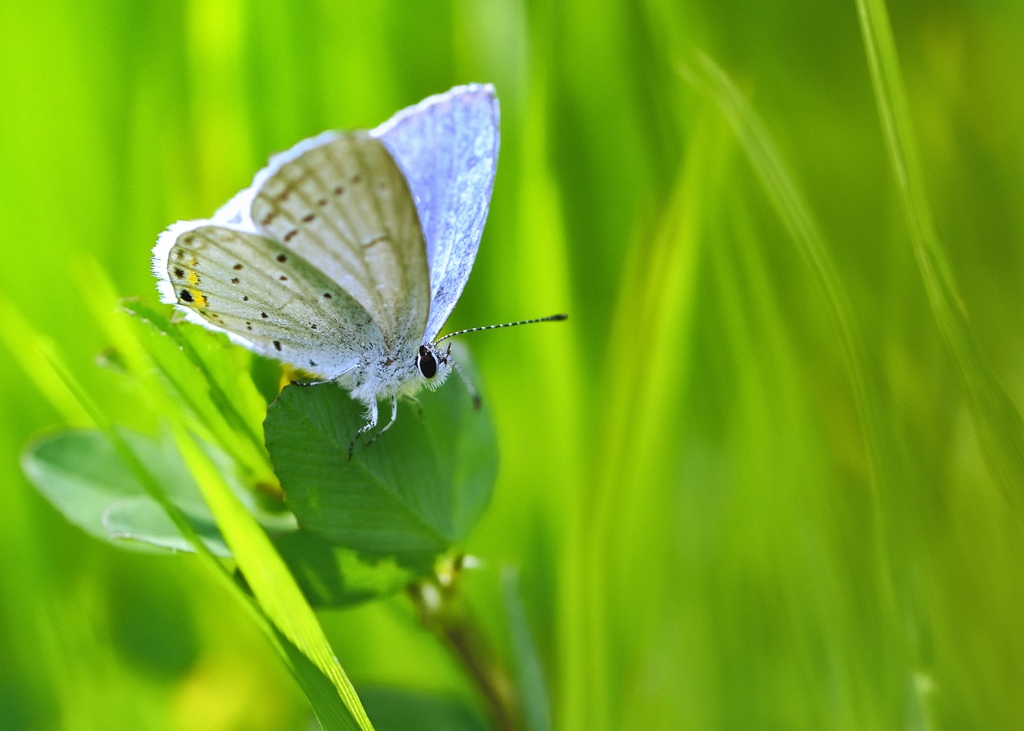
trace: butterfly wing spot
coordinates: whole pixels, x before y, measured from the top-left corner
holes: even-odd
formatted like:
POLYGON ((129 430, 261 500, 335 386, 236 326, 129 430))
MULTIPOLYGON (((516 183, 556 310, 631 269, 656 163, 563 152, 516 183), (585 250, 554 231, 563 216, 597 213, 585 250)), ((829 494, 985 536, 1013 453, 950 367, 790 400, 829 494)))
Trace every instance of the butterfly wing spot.
POLYGON ((283 238, 283 241, 287 243, 295 236, 299 233, 297 229, 292 229, 291 231, 287 232, 283 238))
POLYGON ((326 198, 322 198, 317 201, 317 205, 321 207, 325 206, 328 202, 326 198))
POLYGON ((312 360, 309 360, 309 363, 311 367, 316 367, 318 364, 312 360))
POLYGON ((209 302, 208 298, 204 296, 201 292, 193 288, 187 288, 181 290, 179 294, 179 298, 186 303, 193 304, 199 308, 204 308, 208 306, 209 302))
POLYGON ((308 223, 312 221, 316 218, 316 214, 312 213, 309 213, 301 218, 301 222, 308 223))
POLYGON ((242 301, 246 301, 246 303, 249 299, 249 297, 247 296, 243 296, 242 299, 242 301))
POLYGON ((333 296, 329 293, 324 293, 323 296, 326 299, 331 299, 332 297, 333 296))
POLYGON ((262 226, 268 226, 278 215, 278 210, 271 210, 260 222, 262 226))
POLYGON ((287 261, 287 257, 284 253, 280 254, 276 257, 276 261, 283 263, 287 261))
POLYGON ((267 319, 268 317, 269 316, 265 313, 267 312, 261 312, 261 316, 263 319, 267 319))
POLYGON ((333 194, 336 196, 340 196, 344 193, 344 189, 345 190, 343 186, 338 186, 333 189, 333 194))
POLYGON ((240 263, 236 263, 233 267, 234 270, 241 270, 243 267, 244 266, 240 263))
POLYGON ((310 324, 310 328, 314 330, 318 329, 317 328, 317 325, 315 324, 310 324))
POLYGON ((354 184, 358 184, 361 182, 361 178, 360 174, 355 176, 351 178, 351 183, 354 184))
POLYGON ((282 350, 280 341, 274 339, 273 344, 275 348, 279 353, 282 350))
POLYGON ((237 277, 231 279, 231 283, 236 285, 239 283, 239 279, 237 277))
POLYGON ((280 281, 287 281, 287 276, 283 275, 282 275, 278 277, 280 281))
POLYGON ((177 278, 183 278, 185 274, 185 271, 179 267, 174 268, 174 273, 177 278))

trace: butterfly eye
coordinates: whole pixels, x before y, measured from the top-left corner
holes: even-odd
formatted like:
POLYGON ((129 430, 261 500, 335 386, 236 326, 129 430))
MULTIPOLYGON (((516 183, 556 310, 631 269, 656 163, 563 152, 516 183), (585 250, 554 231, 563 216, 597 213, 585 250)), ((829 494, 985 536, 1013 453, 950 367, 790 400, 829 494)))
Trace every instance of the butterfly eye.
POLYGON ((425 346, 420 346, 417 362, 420 371, 425 378, 432 378, 436 374, 437 368, 437 363, 431 351, 425 346))

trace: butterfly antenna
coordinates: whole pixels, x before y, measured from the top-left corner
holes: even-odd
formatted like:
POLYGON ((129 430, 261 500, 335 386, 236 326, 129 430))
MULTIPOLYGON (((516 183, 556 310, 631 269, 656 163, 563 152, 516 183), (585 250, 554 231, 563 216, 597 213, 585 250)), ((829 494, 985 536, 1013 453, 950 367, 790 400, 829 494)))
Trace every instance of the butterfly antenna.
POLYGON ((510 327, 529 324, 552 321, 562 321, 568 318, 568 314, 556 314, 547 317, 523 320, 514 322, 484 326, 471 328, 454 332, 441 337, 434 341, 435 346, 447 339, 460 335, 472 332, 510 327))
POLYGON ((472 400, 473 408, 477 410, 481 409, 481 397, 470 379, 456 360, 449 360, 452 366, 462 381, 468 392, 472 400))

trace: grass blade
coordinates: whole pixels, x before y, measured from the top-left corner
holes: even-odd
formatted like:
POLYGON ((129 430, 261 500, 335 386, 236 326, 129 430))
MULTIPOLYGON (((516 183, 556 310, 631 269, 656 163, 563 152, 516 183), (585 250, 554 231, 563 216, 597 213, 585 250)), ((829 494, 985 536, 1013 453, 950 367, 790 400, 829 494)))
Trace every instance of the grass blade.
POLYGON ((939 244, 926 192, 895 42, 884 0, 856 0, 863 40, 881 123, 911 242, 930 305, 946 347, 953 359, 967 396, 980 447, 991 475, 1019 509, 1024 509, 1024 424, 1017 408, 992 371, 969 326, 954 281, 939 244))
POLYGON ((552 731, 549 695, 543 665, 533 636, 520 592, 518 570, 507 566, 502 573, 502 593, 509 630, 510 640, 524 723, 527 731, 552 731))
POLYGON ((623 640, 609 635, 611 608, 616 599, 612 567, 619 566, 614 540, 624 529, 621 518, 632 506, 631 499, 656 485, 671 484, 663 463, 655 455, 666 453, 674 407, 686 382, 689 359, 679 356, 691 339, 696 315, 698 273, 703 254, 701 232, 705 224, 706 204, 721 179, 730 141, 723 126, 703 120, 696 129, 666 206, 650 232, 638 232, 628 258, 614 312, 608 356, 611 360, 621 343, 630 343, 637 353, 644 353, 630 369, 609 371, 603 391, 606 395, 594 482, 586 505, 585 564, 585 611, 587 636, 585 662, 589 691, 582 727, 595 730, 620 727, 612 704, 614 646, 623 640))
POLYGON ((172 428, 180 451, 191 470, 222 533, 250 587, 266 614, 286 638, 300 650, 332 683, 354 719, 349 728, 372 731, 372 726, 352 685, 331 648, 315 615, 285 564, 264 531, 230 488, 210 459, 181 424, 174 424, 172 428))
POLYGON ((877 384, 872 377, 867 354, 853 308, 819 227, 794 179, 766 128, 724 71, 705 55, 699 53, 696 68, 683 68, 683 75, 698 88, 711 96, 732 127, 786 229, 809 264, 824 295, 830 318, 839 338, 865 448, 867 474, 871 487, 876 543, 874 554, 877 558, 876 572, 880 590, 894 626, 899 626, 899 616, 905 613, 909 597, 897 595, 894 573, 893 543, 886 520, 884 503, 897 481, 895 477, 896 462, 887 445, 892 443, 877 384), (897 607, 904 604, 904 612, 897 607))
POLYGON ((53 347, 49 340, 34 331, 18 310, 6 300, 0 300, 0 318, 5 324, 0 331, 0 335, 6 342, 10 351, 26 374, 61 416, 66 424, 75 425, 91 425, 92 420, 88 413, 67 387, 65 383, 44 353, 53 347))
POLYGON ((819 228, 793 178, 765 127, 724 71, 705 55, 699 53, 696 68, 685 68, 684 76, 713 99, 733 129, 783 223, 812 269, 824 294, 835 327, 840 337, 869 452, 869 468, 874 481, 882 458, 878 436, 881 421, 877 404, 873 403, 872 389, 868 382, 867 359, 850 303, 819 228))

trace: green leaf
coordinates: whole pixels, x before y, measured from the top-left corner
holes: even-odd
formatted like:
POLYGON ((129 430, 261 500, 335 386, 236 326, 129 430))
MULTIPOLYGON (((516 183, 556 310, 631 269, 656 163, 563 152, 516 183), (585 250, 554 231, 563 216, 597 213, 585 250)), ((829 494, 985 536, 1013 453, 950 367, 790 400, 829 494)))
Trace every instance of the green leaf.
MULTIPOLYGON (((94 536, 105 540, 126 537, 164 547, 186 550, 180 534, 121 458, 105 434, 96 430, 70 430, 35 441, 22 455, 22 468, 31 483, 70 521, 94 536), (158 512, 164 520, 155 517, 158 512)), ((172 443, 166 440, 159 442, 131 433, 122 433, 122 437, 141 462, 160 478, 167 495, 185 514, 205 540, 213 540, 211 548, 215 554, 223 545, 212 526, 213 521, 194 481, 172 443)))
MULTIPOLYGON (((353 459, 348 459, 349 443, 365 419, 363 407, 335 385, 287 386, 269 410, 265 424, 266 443, 286 496, 286 501, 303 528, 332 544, 344 546, 373 557, 394 557, 408 566, 429 567, 434 557, 467 535, 489 501, 497 468, 497 454, 493 429, 486 408, 474 409, 466 389, 458 381, 418 397, 422 410, 413 403, 400 403, 397 421, 376 443, 357 445, 353 459)), ((468 362, 463 353, 459 363, 468 362)))
POLYGON ((490 727, 479 713, 465 703, 453 698, 393 688, 364 688, 359 693, 378 731, 489 731, 490 727))
MULTIPOLYGON (((145 494, 134 497, 124 498, 110 504, 103 513, 103 524, 110 538, 121 543, 120 539, 138 542, 178 552, 194 552, 193 548, 160 505, 145 494)), ((231 557, 230 552, 211 517, 209 521, 189 520, 212 554, 222 557, 231 557)))

